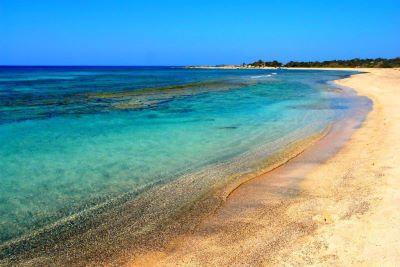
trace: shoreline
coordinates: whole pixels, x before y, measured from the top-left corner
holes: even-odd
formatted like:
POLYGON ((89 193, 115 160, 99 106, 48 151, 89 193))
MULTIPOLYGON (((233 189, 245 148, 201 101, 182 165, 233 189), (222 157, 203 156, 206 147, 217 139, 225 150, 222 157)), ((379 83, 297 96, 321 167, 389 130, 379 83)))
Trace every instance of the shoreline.
MULTIPOLYGON (((275 170, 243 184, 234 191, 223 206, 210 218, 203 222, 193 235, 184 235, 171 243, 166 252, 158 251, 148 253, 141 259, 132 261, 131 265, 139 265, 210 264, 214 265, 241 264, 341 264, 370 263, 371 254, 365 254, 365 249, 387 256, 384 263, 395 263, 400 257, 394 246, 385 246, 387 239, 393 240, 392 244, 400 245, 399 231, 393 226, 400 221, 400 215, 393 204, 381 210, 385 197, 381 192, 394 189, 385 187, 385 182, 375 180, 386 176, 385 172, 394 171, 399 174, 399 169, 379 161, 378 157, 389 153, 393 158, 398 159, 393 148, 389 148, 383 135, 392 137, 394 146, 398 146, 395 138, 400 126, 390 125, 396 132, 380 133, 381 121, 391 120, 395 122, 396 114, 387 114, 383 117, 385 105, 400 80, 400 71, 396 69, 353 69, 363 72, 335 82, 340 85, 352 88, 359 94, 371 98, 375 106, 362 124, 336 152, 321 162, 312 163, 313 155, 307 152, 309 160, 301 163, 308 168, 305 179, 299 179, 299 168, 295 166, 286 173, 281 170, 294 163, 290 162, 275 170), (382 234, 382 229, 374 227, 366 232, 367 226, 373 226, 380 223, 389 234, 385 234, 386 239, 379 239, 377 233, 382 234), (375 216, 383 211, 390 213, 394 220, 390 224, 384 222, 385 218, 375 216), (364 239, 366 235, 376 242, 380 242, 382 246, 372 246, 364 239), (388 91, 389 98, 383 100, 378 89, 372 86, 388 91), (299 187, 291 186, 294 182, 300 183, 299 187), (352 245, 356 234, 356 246, 352 245), (273 179, 274 175, 283 179, 273 179), (371 156, 365 153, 371 151, 371 156), (378 155, 376 149, 382 152, 378 155), (378 183, 381 187, 375 188, 378 183)), ((396 194, 391 194, 387 202, 393 201, 393 196, 400 203, 400 186, 394 181, 396 194)), ((374 255, 375 263, 380 264, 381 260, 374 255)))
MULTIPOLYGON (((57 262, 61 263, 94 262, 115 262, 114 258, 118 255, 117 262, 125 262, 124 258, 129 257, 131 251, 139 252, 163 247, 165 242, 174 239, 170 237, 176 234, 183 235, 197 227, 199 223, 214 213, 232 193, 254 178, 268 173, 300 155, 310 146, 324 137, 329 132, 325 129, 310 136, 306 136, 302 139, 293 141, 285 147, 268 156, 268 160, 259 165, 251 167, 251 172, 246 171, 242 173, 240 169, 236 169, 230 181, 226 183, 222 181, 214 181, 215 187, 212 192, 203 192, 207 196, 200 196, 199 203, 180 207, 178 212, 170 218, 158 217, 159 224, 153 223, 149 226, 144 223, 149 219, 155 220, 145 211, 141 211, 143 206, 157 214, 169 204, 171 207, 170 198, 165 193, 174 191, 168 190, 174 187, 179 187, 177 182, 170 185, 161 185, 161 198, 152 198, 148 196, 157 195, 151 190, 140 197, 138 201, 130 201, 120 206, 116 204, 113 210, 89 219, 82 217, 82 223, 70 222, 69 224, 82 231, 81 236, 76 236, 74 232, 60 226, 58 231, 61 235, 51 238, 59 244, 60 249, 46 248, 46 253, 40 253, 41 242, 46 241, 47 236, 51 237, 51 232, 36 233, 33 237, 18 241, 14 244, 6 245, 8 251, 19 251, 23 263, 27 259, 40 257, 38 262, 57 262), (84 240, 92 240, 98 244, 95 250, 102 255, 94 257, 91 246, 84 240), (116 244, 112 235, 122 236, 116 244), (151 234, 158 236, 157 238, 149 237, 147 232, 152 229, 151 234), (63 249, 64 243, 68 243, 69 250, 63 249), (90 228, 89 234, 85 233, 86 226, 90 228), (71 258, 65 259, 64 254, 70 254, 71 258), (29 247, 29 251, 18 250, 29 247), (137 246, 131 243, 142 243, 137 246), (120 261, 119 255, 123 255, 120 261), (145 229, 138 231, 141 227, 145 229), (134 242, 128 240, 139 240, 134 242), (119 217, 115 217, 116 213, 119 217)), ((186 194, 180 190, 176 192, 179 198, 187 198, 186 194)), ((186 184, 188 188, 197 185, 188 185, 194 182, 190 180, 186 184)), ((263 152, 257 156, 261 159, 263 152)))
MULTIPOLYGON (((122 264, 126 263, 132 252, 141 254, 153 249, 162 249, 177 236, 193 232, 200 222, 213 215, 237 188, 258 176, 269 172, 285 164, 302 153, 311 145, 324 137, 329 130, 325 129, 322 131, 294 141, 273 153, 260 165, 248 172, 238 173, 231 177, 227 177, 228 181, 222 181, 207 192, 203 192, 205 196, 182 207, 171 216, 166 217, 161 214, 159 209, 153 210, 156 206, 166 208, 172 204, 170 198, 163 198, 166 192, 171 193, 174 187, 179 187, 179 180, 156 187, 121 205, 116 205, 103 215, 93 216, 91 219, 79 214, 75 216, 77 220, 65 220, 64 224, 58 223, 31 234, 1 245, 0 250, 0 264, 24 264, 32 261, 36 264, 64 263, 73 264, 100 264, 109 263, 122 264), (107 227, 109 232, 121 236, 120 243, 116 243, 113 237, 103 235, 107 227), (152 213, 161 215, 158 219, 152 218, 153 222, 149 225, 143 225, 152 213), (91 240, 98 245, 94 248, 86 240, 91 240), (154 212, 141 211, 144 206, 154 212), (45 244, 45 252, 40 252, 45 244), (56 244, 59 249, 52 248, 56 244), (64 249, 64 243, 69 245, 64 249), (137 228, 146 228, 141 231, 137 228), (135 218, 133 223, 131 217, 135 218), (91 252, 93 249, 96 255, 91 252), (116 213, 120 217, 115 217, 116 213), (161 195, 160 197, 151 197, 161 195)), ((177 191, 178 197, 186 197, 185 192, 177 191)), ((185 184, 195 181, 182 179, 185 184)))
MULTIPOLYGON (((103 237, 92 234, 89 239, 98 244, 96 249, 101 255, 93 257, 89 244, 79 244, 80 237, 73 241, 68 240, 69 246, 75 247, 72 251, 66 250, 57 251, 54 258, 48 255, 41 255, 36 263, 42 262, 76 263, 80 262, 95 263, 116 262, 121 265, 131 258, 131 265, 148 265, 148 262, 162 265, 167 264, 183 263, 182 258, 175 258, 174 253, 181 250, 183 241, 195 235, 208 239, 209 229, 205 232, 201 232, 205 225, 214 219, 232 203, 236 201, 234 209, 245 210, 249 206, 256 205, 261 192, 246 191, 260 180, 268 180, 260 186, 268 191, 268 195, 272 199, 263 199, 269 202, 268 210, 281 210, 293 201, 301 192, 298 185, 302 180, 297 178, 293 181, 284 171, 282 175, 282 168, 289 168, 291 172, 296 172, 299 166, 295 164, 300 164, 309 172, 334 155, 347 139, 339 140, 338 134, 343 132, 344 127, 348 135, 353 133, 353 128, 358 126, 356 122, 342 123, 340 127, 336 126, 329 130, 325 130, 319 133, 294 143, 292 148, 287 147, 281 151, 282 155, 277 155, 277 158, 248 174, 236 173, 239 178, 230 182, 219 188, 205 199, 199 201, 198 205, 184 206, 180 212, 168 220, 170 224, 163 226, 159 235, 155 232, 155 237, 146 237, 145 231, 132 240, 138 239, 137 243, 142 243, 137 250, 131 248, 136 246, 126 238, 114 247, 114 241, 108 237, 104 240, 113 242, 103 242, 103 237), (302 161, 307 156, 311 159, 318 149, 325 149, 329 148, 322 157, 327 157, 317 160, 309 166, 302 161), (242 204, 243 200, 249 193, 254 194, 253 203, 242 204), (270 176, 278 174, 284 177, 284 181, 271 180, 270 176), (138 262, 136 256, 132 260, 132 250, 137 255, 144 255, 138 262), (62 254, 72 254, 73 258, 66 260, 62 254), (334 145, 326 144, 330 141, 340 140, 334 145), (326 145, 318 146, 322 142, 326 145), (90 251, 87 256, 85 250, 90 251), (194 217, 200 220, 193 221, 194 217), (221 204, 215 205, 222 200, 221 204), (168 232, 165 236, 163 231, 168 232), (168 236, 169 231, 173 234, 168 236), (275 202, 280 202, 277 206, 275 202), (155 246, 151 246, 153 242, 155 246)), ((98 226, 95 220, 95 228, 90 231, 102 235, 104 231, 120 236, 136 236, 132 233, 136 226, 130 226, 129 222, 136 216, 131 213, 140 206, 136 203, 128 203, 120 207, 106 216, 102 216, 102 225, 98 226), (112 227, 117 225, 127 225, 125 227, 112 227), (123 218, 113 218, 117 214, 123 218)), ((154 204, 150 199, 143 199, 149 208, 166 205, 161 199, 156 199, 154 204)), ((192 251, 200 240, 192 240, 185 256, 189 256, 191 252, 195 255, 200 251, 192 251)), ((212 229, 212 232, 221 231, 231 231, 224 226, 218 229, 212 229)), ((206 258, 194 262, 194 264, 201 264, 210 260, 206 258)), ((297 176, 306 176, 306 172, 297 172, 297 176)), ((217 264, 228 264, 228 262, 211 262, 217 264)), ((276 219, 280 218, 278 212, 276 219)), ((249 216, 242 217, 247 220, 249 216)), ((228 218, 224 217, 223 222, 228 218)), ((156 227, 153 223, 151 227, 156 227)), ((191 259, 188 263, 193 263, 191 259)))

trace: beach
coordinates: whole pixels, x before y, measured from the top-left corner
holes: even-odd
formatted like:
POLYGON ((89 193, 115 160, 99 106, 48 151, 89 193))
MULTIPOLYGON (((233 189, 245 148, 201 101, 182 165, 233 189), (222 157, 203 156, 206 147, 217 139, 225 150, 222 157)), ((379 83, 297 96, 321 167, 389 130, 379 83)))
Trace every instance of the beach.
MULTIPOLYGON (((194 232, 204 222, 229 201, 247 181, 271 171, 302 154, 312 144, 333 131, 343 118, 353 118, 358 125, 370 110, 371 102, 365 97, 359 97, 349 89, 336 87, 332 81, 350 76, 354 71, 314 71, 252 69, 240 70, 203 70, 168 67, 72 67, 25 67, 3 68, 0 74, 0 87, 14 90, 14 94, 5 93, 1 101, 6 108, 0 117, 1 160, 2 198, 0 232, 0 265, 33 262, 38 265, 55 264, 83 264, 124 263, 134 255, 138 257, 152 251, 161 251, 177 238, 194 232)), ((295 193, 297 189, 288 186, 281 188, 295 193)))
POLYGON ((366 96, 373 101, 373 107, 363 124, 355 130, 351 130, 354 124, 345 124, 287 163, 280 167, 243 184, 231 193, 222 206, 213 214, 207 218, 192 232, 176 237, 165 249, 152 251, 142 255, 135 255, 130 262, 131 266, 156 265, 160 266, 177 265, 294 265, 366 265, 371 266, 394 265, 400 261, 400 230, 397 226, 400 220, 400 183, 397 179, 400 174, 399 159, 400 143, 398 139, 400 132, 400 114, 398 102, 400 95, 400 69, 355 69, 363 72, 335 82, 339 85, 353 88, 359 95, 366 96), (344 133, 350 136, 343 138, 337 138, 344 133))
MULTIPOLYGON (((91 91, 82 110, 82 94, 52 96, 51 106, 43 105, 39 97, 35 102, 44 113, 48 108, 59 109, 60 113, 55 119, 43 119, 39 113, 16 113, 19 124, 3 123, 4 133, 11 132, 32 143, 26 153, 15 153, 18 142, 10 140, 4 150, 21 162, 29 162, 31 153, 47 166, 39 177, 55 177, 57 168, 76 171, 75 175, 56 176, 76 180, 67 187, 58 185, 63 179, 51 179, 53 186, 24 186, 24 190, 32 190, 43 198, 33 198, 28 204, 9 202, 22 212, 8 214, 4 221, 11 225, 14 217, 27 222, 4 228, 25 231, 25 235, 10 231, 3 231, 3 243, 0 247, 0 264, 130 265, 134 266, 203 265, 246 265, 365 264, 373 256, 380 265, 383 255, 389 264, 397 261, 397 232, 396 190, 397 132, 396 87, 399 81, 400 70, 394 69, 372 69, 240 70, 133 69, 128 73, 126 69, 51 69, 25 71, 35 79, 55 76, 57 83, 69 87, 71 80, 83 85, 99 72, 104 74, 95 80, 99 86, 103 84, 101 77, 112 78, 117 87, 121 77, 136 80, 137 75, 150 75, 145 84, 151 83, 154 74, 166 72, 172 85, 122 93, 113 91, 95 94, 91 91), (82 117, 63 114, 64 106, 58 106, 59 99, 69 99, 71 110, 82 117), (83 206, 78 206, 90 190, 102 196, 83 206), (57 148, 63 148, 73 163, 53 166, 59 157, 64 162, 65 154, 59 155, 57 148), (201 76, 200 82, 175 85, 174 78, 197 78, 201 76), (37 206, 45 201, 62 205, 65 212, 53 215, 56 205, 37 206), (188 166, 188 160, 195 155, 191 168, 174 175, 179 166, 188 166), (20 219, 31 209, 38 223, 20 219), (50 161, 43 161, 42 147, 54 154, 50 161), (129 102, 142 96, 140 110, 129 102), (154 103, 153 99, 176 99, 171 103, 154 103), (77 154, 85 158, 84 165, 75 165, 77 154), (101 107, 90 103, 106 99, 101 107), (92 142, 86 147, 81 144, 86 138, 92 142), (76 72, 91 77, 83 80, 76 72), (84 136, 95 131, 100 133, 95 136, 84 136), (210 82, 209 75, 221 80, 210 82), (140 167, 144 159, 148 159, 147 165, 140 167), (108 166, 114 166, 111 172, 104 170, 108 166), (63 125, 72 125, 66 132, 63 125), (84 187, 77 192, 74 186, 84 187), (43 139, 52 141, 42 145, 43 139), (142 191, 129 191, 141 187, 142 191), (207 97, 201 96, 207 90, 207 97)), ((22 181, 18 170, 35 171, 27 165, 16 170, 6 159, 3 163, 13 181, 22 181)), ((10 195, 24 199, 29 192, 21 191, 10 195)), ((47 81, 42 85, 50 91, 52 83, 47 81)), ((13 81, 17 90, 19 82, 13 81)))
POLYGON ((0 1, 0 30, 3 41, 0 46, 0 266, 349 266, 400 266, 400 177, 400 0, 358 1, 201 1, 188 3, 177 1, 0 1))

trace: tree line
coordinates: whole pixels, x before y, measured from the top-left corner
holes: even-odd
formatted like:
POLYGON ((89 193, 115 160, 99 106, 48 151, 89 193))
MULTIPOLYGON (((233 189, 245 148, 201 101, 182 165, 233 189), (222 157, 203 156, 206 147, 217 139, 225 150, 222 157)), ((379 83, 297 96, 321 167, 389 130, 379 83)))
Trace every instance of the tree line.
POLYGON ((387 68, 400 67, 400 57, 390 59, 380 58, 371 59, 369 58, 365 59, 361 59, 357 58, 348 60, 340 60, 318 61, 291 61, 285 64, 282 63, 275 60, 273 61, 265 61, 259 60, 252 63, 247 64, 243 63, 243 66, 254 67, 320 67, 343 68, 353 68, 357 67, 364 68, 387 68))

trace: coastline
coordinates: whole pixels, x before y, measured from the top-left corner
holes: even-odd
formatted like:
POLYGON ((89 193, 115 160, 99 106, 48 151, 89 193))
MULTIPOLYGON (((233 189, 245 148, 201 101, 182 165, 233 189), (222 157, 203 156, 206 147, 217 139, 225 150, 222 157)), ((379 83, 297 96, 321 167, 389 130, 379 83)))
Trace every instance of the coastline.
POLYGON ((344 143, 335 154, 321 161, 313 161, 315 146, 305 153, 298 160, 304 159, 301 166, 306 167, 306 174, 301 172, 292 161, 277 169, 243 184, 232 193, 224 204, 212 217, 205 220, 195 232, 189 235, 184 235, 172 242, 166 251, 154 251, 132 261, 131 265, 184 265, 209 264, 213 265, 242 264, 261 264, 265 265, 286 264, 369 264, 393 264, 399 261, 400 230, 395 227, 400 220, 400 213, 396 207, 400 202, 400 185, 395 179, 400 173, 400 169, 396 167, 399 157, 396 153, 400 145, 396 138, 400 132, 398 109, 395 103, 399 96, 396 89, 400 81, 400 71, 396 69, 353 69, 363 72, 335 82, 340 85, 350 87, 358 93, 371 99, 374 105, 361 127, 351 134, 350 140, 344 143))
MULTIPOLYGON (((262 163, 252 166, 251 171, 241 171, 237 168, 235 173, 223 179, 213 181, 210 190, 201 189, 200 194, 192 195, 194 187, 200 186, 192 179, 197 179, 200 174, 182 178, 175 181, 154 187, 131 199, 130 195, 123 196, 119 199, 104 205, 103 212, 98 214, 87 212, 75 215, 55 224, 14 241, 0 245, 0 264, 63 264, 125 264, 131 257, 131 253, 140 255, 153 250, 163 250, 169 242, 177 237, 193 232, 200 223, 215 213, 229 196, 233 192, 243 184, 262 174, 267 173, 281 166, 301 154, 310 146, 325 136, 330 129, 324 129, 322 131, 294 141, 273 153, 265 159, 258 153, 262 163), (175 199, 185 199, 194 197, 195 199, 186 204, 182 203, 176 203, 175 199)), ((204 169, 205 173, 209 175, 213 170, 204 169)))
MULTIPOLYGON (((169 185, 162 185, 142 195, 133 201, 123 201, 114 204, 110 203, 113 208, 107 208, 104 213, 83 216, 77 220, 71 220, 57 228, 35 233, 32 237, 24 238, 15 243, 7 244, 2 252, 13 255, 13 262, 24 262, 34 259, 35 263, 78 263, 125 262, 132 251, 136 254, 156 249, 163 249, 165 243, 177 236, 184 235, 194 230, 200 222, 212 215, 229 196, 249 180, 275 169, 302 154, 305 149, 326 135, 327 129, 299 140, 296 138, 286 147, 268 157, 267 161, 261 160, 269 150, 261 147, 257 148, 258 154, 253 155, 260 160, 260 165, 250 166, 244 170, 236 168, 226 183, 220 179, 212 181, 213 188, 212 192, 203 192, 198 196, 189 195, 191 190, 182 191, 178 181, 169 185), (193 197, 197 199, 197 205, 184 205, 184 203, 174 203, 173 198, 186 200, 193 197), (170 207, 179 211, 175 214, 169 215, 166 211, 170 207), (154 199, 155 195, 160 197, 154 199), (148 222, 152 222, 149 226, 148 222)), ((187 179, 183 188, 189 189, 200 186, 191 179, 187 179)), ((206 175, 210 176, 210 170, 205 170, 206 175)), ((250 162, 251 157, 244 161, 250 162)))
MULTIPOLYGON (((296 208, 309 202, 320 182, 321 177, 317 178, 312 184, 308 186, 309 176, 339 154, 359 123, 355 121, 349 121, 317 134, 296 142, 282 150, 282 154, 249 173, 241 173, 236 171, 230 183, 225 184, 221 181, 217 181, 214 194, 209 193, 195 205, 183 206, 179 213, 170 218, 158 218, 160 225, 152 224, 149 228, 154 228, 151 235, 146 234, 147 227, 136 236, 135 231, 150 218, 140 207, 147 207, 146 211, 157 215, 159 208, 164 209, 169 205, 166 193, 157 199, 143 197, 141 206, 136 202, 129 202, 98 218, 89 219, 84 225, 75 224, 79 229, 86 224, 91 230, 76 237, 58 241, 69 249, 54 250, 50 247, 47 255, 36 254, 33 263, 91 263, 111 263, 124 264, 132 258, 131 265, 219 264, 250 263, 274 264, 289 259, 291 255, 282 254, 299 240, 306 239, 318 230, 320 221, 324 224, 332 220, 330 213, 323 212, 311 218, 302 218, 304 209, 310 213, 315 213, 314 207, 303 207, 300 211, 296 208), (249 256, 235 258, 244 253, 249 256)), ((187 193, 177 189, 177 198, 186 198, 187 193)), ((165 193, 178 184, 173 184, 168 187, 161 186, 161 190, 165 193)), ((31 262, 28 254, 22 257, 23 263, 31 262)), ((353 87, 348 84, 339 82, 340 86, 353 87)), ((197 186, 192 180, 186 185, 197 186)), ((347 80, 351 80, 362 74, 356 74, 347 80)), ((62 236, 69 233, 62 231, 62 236)), ((289 264, 298 262, 290 260, 289 264)))

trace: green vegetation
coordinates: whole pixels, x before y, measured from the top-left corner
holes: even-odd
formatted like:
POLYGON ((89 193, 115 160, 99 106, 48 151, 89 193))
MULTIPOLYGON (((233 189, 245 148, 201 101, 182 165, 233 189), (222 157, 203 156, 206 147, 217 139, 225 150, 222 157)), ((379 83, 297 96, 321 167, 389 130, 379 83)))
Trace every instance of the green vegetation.
POLYGON ((268 61, 265 62, 261 60, 259 60, 257 61, 249 64, 246 66, 255 67, 279 67, 283 66, 283 64, 275 60, 273 61, 268 62, 268 61))
POLYGON ((371 68, 387 68, 400 67, 400 57, 396 58, 388 59, 381 58, 371 59, 361 59, 357 58, 348 60, 341 60, 319 61, 311 61, 307 62, 291 61, 285 64, 283 64, 275 60, 273 61, 264 61, 260 60, 243 66, 254 67, 333 67, 331 68, 337 67, 344 68, 348 67, 350 68, 354 67, 371 68))

